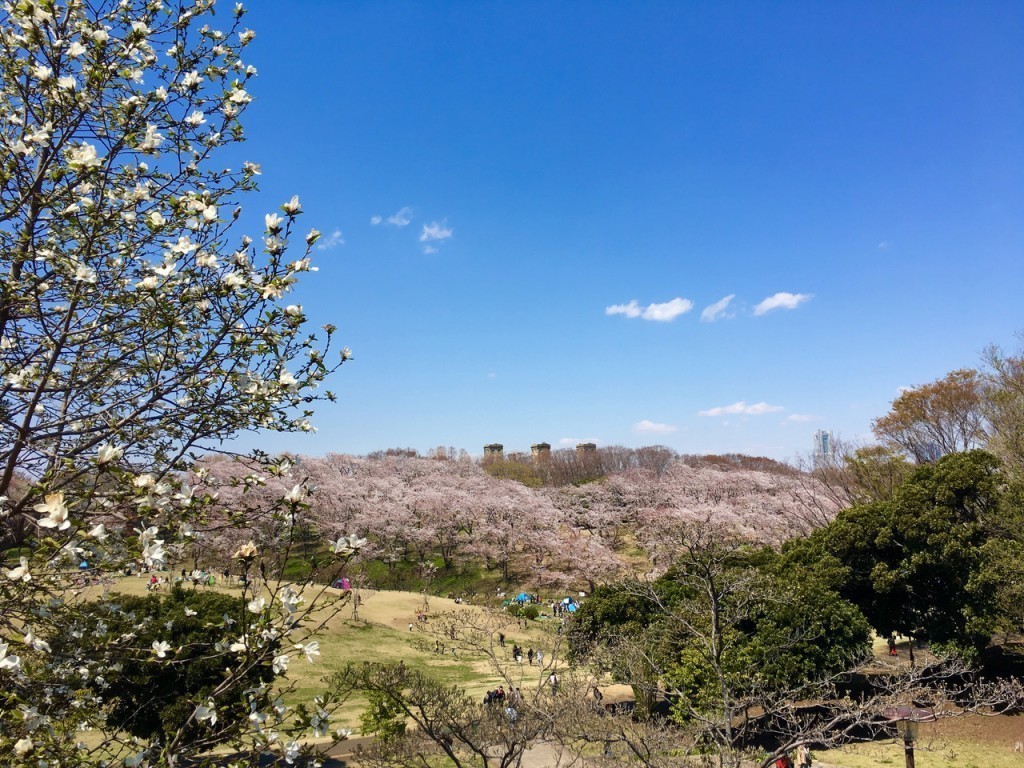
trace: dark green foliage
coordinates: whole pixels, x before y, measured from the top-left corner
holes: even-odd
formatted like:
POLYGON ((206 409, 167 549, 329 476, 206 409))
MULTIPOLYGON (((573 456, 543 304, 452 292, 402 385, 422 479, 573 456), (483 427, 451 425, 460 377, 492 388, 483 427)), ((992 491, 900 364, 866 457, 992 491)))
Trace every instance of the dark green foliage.
POLYGON ((897 632, 968 651, 984 646, 990 638, 997 618, 998 575, 991 567, 1004 524, 1000 512, 1003 481, 995 458, 982 450, 945 456, 935 464, 921 466, 899 486, 891 500, 854 506, 840 513, 831 524, 787 548, 786 557, 792 568, 810 567, 845 598, 857 605, 880 634, 897 632))
POLYGON ((795 696, 810 692, 817 683, 849 668, 869 651, 869 625, 856 607, 839 597, 825 582, 803 569, 789 570, 771 551, 740 548, 726 550, 713 547, 705 551, 691 550, 674 568, 651 585, 621 584, 597 590, 575 615, 569 633, 570 654, 577 660, 590 657, 600 648, 608 648, 612 673, 621 679, 658 675, 682 698, 676 714, 683 720, 698 713, 718 713, 740 699, 756 700, 788 690, 795 696), (650 664, 645 670, 635 663, 639 656, 650 664), (638 641, 643 646, 641 655, 636 653, 638 641))
MULTIPOLYGON (((235 654, 215 649, 216 642, 241 635, 241 623, 245 618, 245 606, 241 598, 210 591, 186 591, 177 586, 167 595, 128 596, 115 594, 106 600, 81 604, 67 631, 53 643, 54 654, 73 654, 96 660, 101 667, 119 664, 120 668, 90 678, 89 685, 108 702, 108 723, 143 739, 174 733, 188 721, 198 704, 204 703, 225 677, 225 667, 247 664, 235 654), (165 659, 158 659, 151 649, 153 641, 165 641, 172 646, 165 659), (225 616, 238 622, 232 627, 225 627, 225 616), (186 615, 186 607, 196 615, 186 615)), ((217 701, 241 701, 241 692, 275 678, 269 663, 251 663, 230 690, 218 694, 217 701)), ((250 708, 240 703, 236 706, 219 708, 217 729, 224 732, 245 721, 250 708)))

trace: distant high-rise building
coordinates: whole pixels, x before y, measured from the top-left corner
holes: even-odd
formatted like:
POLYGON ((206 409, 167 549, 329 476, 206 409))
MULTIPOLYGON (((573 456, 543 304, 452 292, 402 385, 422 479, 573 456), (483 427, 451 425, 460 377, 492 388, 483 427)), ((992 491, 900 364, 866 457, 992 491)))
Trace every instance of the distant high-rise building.
POLYGON ((818 430, 814 434, 814 454, 815 460, 820 460, 832 457, 835 451, 832 431, 818 430))
POLYGON ((535 444, 531 445, 531 451, 532 459, 536 462, 549 460, 551 456, 551 445, 545 442, 535 444))
POLYGON ((498 443, 484 445, 484 461, 499 461, 503 459, 503 445, 498 443))

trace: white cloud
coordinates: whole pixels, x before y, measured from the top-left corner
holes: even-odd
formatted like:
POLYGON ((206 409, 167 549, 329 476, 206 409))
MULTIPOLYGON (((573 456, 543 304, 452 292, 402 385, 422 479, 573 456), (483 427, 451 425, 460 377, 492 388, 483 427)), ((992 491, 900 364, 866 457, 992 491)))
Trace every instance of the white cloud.
POLYGON ((735 294, 731 294, 705 308, 701 314, 701 321, 709 323, 713 322, 724 317, 731 317, 731 315, 725 315, 726 311, 731 301, 735 298, 735 294))
POLYGON ((429 255, 438 253, 438 249, 433 246, 428 245, 423 248, 423 253, 429 255))
POLYGON ((407 226, 411 221, 412 208, 405 206, 398 211, 387 218, 386 222, 390 225, 401 228, 407 226))
POLYGON ((670 322, 677 317, 690 311, 694 306, 692 301, 677 297, 667 302, 661 303, 653 303, 644 307, 640 306, 635 299, 626 304, 609 306, 605 308, 605 314, 609 316, 618 314, 622 314, 629 318, 641 317, 642 319, 660 322, 670 322))
POLYGON ((317 250, 327 250, 343 244, 344 246, 345 242, 341 229, 335 228, 327 238, 317 243, 317 250))
POLYGON ((801 423, 810 422, 815 420, 817 418, 815 416, 808 414, 792 414, 786 417, 786 421, 790 422, 801 423))
POLYGON ((645 419, 633 424, 633 430, 635 433, 654 434, 669 434, 677 431, 678 427, 670 424, 658 423, 645 419))
POLYGON ((401 228, 406 226, 411 222, 412 208, 407 205, 395 213, 385 218, 379 215, 372 216, 370 220, 371 225, 376 226, 384 224, 401 228))
POLYGON ((752 404, 748 405, 745 401, 740 401, 730 405, 716 407, 706 410, 700 411, 698 415, 712 417, 716 416, 736 414, 749 415, 760 415, 784 410, 783 406, 772 405, 762 402, 752 404))
POLYGON ((453 234, 453 230, 446 225, 446 223, 440 222, 432 222, 428 225, 424 225, 419 238, 420 242, 441 241, 451 238, 453 234))
POLYGON ((881 241, 878 245, 878 249, 882 250, 886 250, 890 248, 890 243, 887 241, 881 241))
POLYGON ((487 378, 492 380, 497 378, 497 374, 494 372, 490 372, 487 374, 487 378))
POLYGON ((776 309, 794 309, 801 304, 809 300, 813 296, 810 294, 796 294, 785 292, 779 292, 766 298, 754 307, 754 315, 759 316, 776 309))
POLYGON ((635 300, 631 300, 628 304, 618 305, 612 305, 605 308, 605 314, 609 316, 619 314, 623 314, 630 318, 635 318, 640 316, 643 311, 635 300))

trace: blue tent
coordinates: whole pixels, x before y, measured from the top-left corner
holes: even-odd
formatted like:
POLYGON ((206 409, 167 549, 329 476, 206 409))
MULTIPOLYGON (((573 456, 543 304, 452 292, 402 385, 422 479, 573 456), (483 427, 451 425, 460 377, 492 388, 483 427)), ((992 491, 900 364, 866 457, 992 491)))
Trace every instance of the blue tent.
POLYGON ((528 602, 533 600, 532 595, 527 593, 523 592, 516 596, 516 601, 521 602, 528 602))
POLYGON ((573 613, 577 611, 578 607, 578 604, 574 603, 570 603, 567 607, 568 611, 573 613))

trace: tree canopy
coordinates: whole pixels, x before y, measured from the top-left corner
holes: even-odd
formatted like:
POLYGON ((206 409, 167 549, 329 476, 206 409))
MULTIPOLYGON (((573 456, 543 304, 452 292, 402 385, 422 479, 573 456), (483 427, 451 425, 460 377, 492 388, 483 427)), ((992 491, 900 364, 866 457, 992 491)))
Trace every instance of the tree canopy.
POLYGON ((985 548, 998 529, 1003 481, 996 458, 979 450, 942 456, 935 464, 920 466, 900 485, 890 500, 852 506, 838 514, 832 523, 786 548, 787 561, 796 567, 812 567, 844 597, 859 607, 875 629, 883 634, 897 633, 973 649, 987 643, 993 630, 995 586, 985 548))

